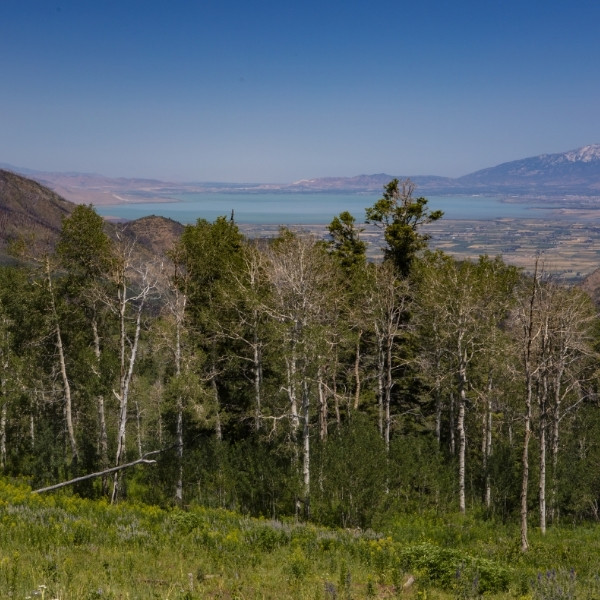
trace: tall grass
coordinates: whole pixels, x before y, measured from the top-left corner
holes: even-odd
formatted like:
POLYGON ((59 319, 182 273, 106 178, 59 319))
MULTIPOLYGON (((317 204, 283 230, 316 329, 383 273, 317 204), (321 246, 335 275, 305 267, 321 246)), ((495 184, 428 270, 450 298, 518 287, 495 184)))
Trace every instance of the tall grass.
POLYGON ((0 598, 87 599, 152 599, 191 600, 203 598, 244 599, 346 599, 403 597, 424 598, 525 598, 539 599, 599 597, 600 531, 596 526, 554 529, 544 537, 532 535, 532 550, 525 556, 518 551, 516 531, 485 520, 454 515, 399 516, 381 524, 384 533, 327 529, 297 522, 252 519, 224 510, 193 507, 188 510, 163 510, 153 506, 125 503, 113 507, 102 501, 86 501, 66 493, 44 496, 31 494, 28 488, 0 481, 0 598))

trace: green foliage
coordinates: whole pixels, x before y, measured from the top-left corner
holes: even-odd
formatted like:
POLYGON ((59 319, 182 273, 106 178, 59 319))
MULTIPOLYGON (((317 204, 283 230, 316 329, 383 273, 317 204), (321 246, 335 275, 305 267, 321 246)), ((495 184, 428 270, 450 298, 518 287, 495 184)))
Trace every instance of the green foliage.
POLYGON ((241 264, 243 238, 236 225, 224 217, 220 217, 212 224, 200 218, 195 225, 187 226, 182 235, 180 245, 176 254, 187 276, 187 292, 190 297, 192 314, 198 316, 205 313, 211 302, 218 302, 220 294, 224 292, 223 286, 227 286, 228 282, 241 264))
MULTIPOLYGON (((455 501, 455 486, 452 465, 434 439, 427 435, 414 435, 396 436, 391 442, 388 460, 388 484, 391 490, 386 499, 386 514, 393 515, 399 512, 412 514, 426 512, 432 509, 448 509, 455 501)), ((384 518, 384 511, 380 511, 379 517, 384 518)))
POLYGON ((405 278, 408 274, 414 259, 419 251, 426 248, 429 236, 418 231, 424 225, 438 220, 444 215, 441 210, 431 211, 427 208, 428 201, 424 197, 413 198, 414 186, 410 180, 401 181, 394 179, 385 186, 384 196, 371 207, 366 209, 366 222, 378 224, 384 230, 384 237, 387 245, 384 249, 384 258, 393 262, 399 274, 405 278))
POLYGON ((228 594, 250 599, 301 597, 296 594, 330 598, 382 598, 401 591, 404 582, 411 576, 415 579, 411 593, 442 598, 504 598, 522 595, 541 600, 597 597, 600 548, 596 527, 557 528, 545 538, 534 534, 528 555, 518 553, 516 531, 500 524, 459 516, 436 516, 432 513, 398 518, 387 536, 359 530, 326 529, 290 521, 251 519, 227 510, 201 508, 163 510, 147 505, 124 503, 114 507, 103 501, 91 501, 64 494, 43 496, 31 494, 26 486, 14 486, 0 479, 0 597, 24 597, 42 589, 48 598, 81 598, 202 598, 228 594))
MULTIPOLYGON (((572 558, 580 589, 589 590, 598 554, 592 528, 571 535, 557 524, 600 519, 599 438, 596 314, 582 293, 539 280, 538 322, 549 324, 534 385, 538 398, 545 388, 553 406, 534 405, 530 471, 531 553, 522 557, 515 542, 520 503, 524 384, 519 374, 522 357, 520 315, 533 283, 498 258, 459 263, 441 252, 429 253, 422 226, 441 217, 423 198, 414 198, 411 182, 393 181, 366 216, 385 231, 385 262, 367 263, 360 228, 346 211, 331 221, 328 244, 285 228, 275 240, 246 241, 232 220, 202 221, 186 228, 167 265, 130 263, 122 290, 115 287, 115 267, 123 277, 128 249, 115 261, 113 246, 92 207, 79 207, 64 221, 57 253, 43 256, 47 270, 0 268, 0 467, 2 474, 21 477, 36 487, 113 466, 119 438, 125 440, 120 462, 157 450, 155 465, 139 465, 120 474, 128 501, 190 508, 188 512, 88 504, 68 495, 42 501, 13 493, 2 510, 1 580, 13 597, 33 592, 42 581, 57 594, 68 589, 73 597, 125 597, 123 573, 135 566, 138 586, 148 597, 249 597, 268 580, 267 597, 381 597, 401 589, 404 577, 416 576, 414 596, 432 593, 459 597, 505 593, 506 585, 526 595, 536 572, 563 567, 572 558), (558 454, 551 459, 554 430, 547 429, 549 529, 546 539, 536 537, 539 473, 541 414, 558 424, 558 454), (460 446, 465 449, 466 517, 456 517, 460 446), (80 577, 71 548, 99 556, 88 584, 80 577), (119 401, 138 322, 141 334, 131 372, 127 411, 119 401), (65 425, 67 380, 70 386, 75 444, 71 443, 65 425), (57 328, 61 333, 65 363, 58 360, 57 328), (152 570, 171 565, 159 584, 152 570), (147 303, 144 285, 160 291, 147 303), (77 466, 71 460, 71 444, 79 449, 77 466), (304 513, 311 523, 288 522, 304 513), (352 530, 321 530, 315 523, 352 530), (457 427, 458 414, 464 415, 464 431, 457 427), (256 522, 231 511, 263 518, 256 522), (48 522, 48 535, 38 524, 48 522)), ((107 477, 79 484, 68 491, 90 498, 107 495, 107 477)))
POLYGON ((88 279, 107 275, 114 261, 112 242, 104 230, 104 219, 96 213, 92 206, 77 205, 71 215, 63 220, 61 232, 57 247, 57 253, 70 275, 83 279, 88 279))
POLYGON ((328 229, 331 239, 327 242, 332 252, 340 262, 341 266, 347 274, 352 274, 353 271, 365 263, 367 246, 365 242, 360 239, 360 233, 364 230, 361 228, 357 228, 355 224, 355 219, 349 212, 345 211, 338 216, 336 216, 328 226, 328 229))
POLYGON ((321 522, 333 526, 370 528, 372 520, 378 509, 378 501, 384 496, 386 487, 386 452, 384 443, 375 426, 363 415, 357 414, 332 431, 326 440, 316 447, 317 472, 321 482, 313 497, 314 516, 321 522))
POLYGON ((474 558, 457 549, 436 547, 431 544, 421 544, 416 546, 411 546, 401 550, 399 560, 404 570, 417 573, 448 591, 457 590, 462 595, 472 587, 473 596, 485 593, 495 593, 507 590, 510 582, 510 573, 507 569, 494 562, 484 558, 474 558))

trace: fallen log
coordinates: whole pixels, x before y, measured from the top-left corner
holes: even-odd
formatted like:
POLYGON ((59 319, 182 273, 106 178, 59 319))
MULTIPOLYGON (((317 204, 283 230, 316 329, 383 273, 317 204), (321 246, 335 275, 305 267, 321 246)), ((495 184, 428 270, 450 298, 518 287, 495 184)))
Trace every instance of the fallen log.
POLYGON ((63 482, 35 490, 31 493, 42 493, 55 490, 87 480, 116 472, 140 464, 155 464, 156 460, 147 459, 147 457, 161 452, 161 450, 146 453, 143 457, 132 462, 117 466, 101 471, 82 476, 63 482))

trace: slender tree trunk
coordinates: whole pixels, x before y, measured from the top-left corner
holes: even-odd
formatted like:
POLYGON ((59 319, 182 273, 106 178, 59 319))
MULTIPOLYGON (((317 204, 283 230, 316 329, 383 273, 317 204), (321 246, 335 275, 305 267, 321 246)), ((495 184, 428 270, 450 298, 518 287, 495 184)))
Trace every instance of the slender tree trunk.
MULTIPOLYGON (((97 397, 98 427, 99 427, 98 440, 98 447, 102 469, 103 471, 107 469, 109 464, 108 449, 108 440, 105 410, 105 400, 104 395, 100 393, 97 397)), ((101 350, 100 339, 96 317, 94 316, 91 323, 94 343, 94 353, 96 361, 96 376, 99 381, 100 378, 100 370, 101 350)), ((101 479, 102 487, 102 493, 105 497, 108 493, 108 474, 104 474, 101 479)))
MULTIPOLYGON (((183 456, 184 452, 183 429, 183 410, 184 412, 183 398, 180 390, 177 395, 176 404, 176 444, 177 466, 177 476, 175 490, 175 500, 178 506, 182 506, 183 502, 183 456)), ((177 314, 176 321, 176 337, 175 360, 176 376, 180 379, 182 370, 181 367, 181 320, 177 314)))
POLYGON ((542 346, 541 350, 544 368, 541 374, 541 379, 538 383, 537 389, 538 395, 539 419, 539 483, 538 490, 540 529, 542 536, 546 533, 546 464, 546 454, 547 448, 546 444, 547 434, 547 415, 548 393, 548 372, 550 367, 549 324, 549 316, 547 313, 544 318, 542 342, 542 346))
POLYGON ((525 400, 524 431, 522 455, 521 511, 521 549, 524 553, 529 550, 528 533, 528 496, 529 474, 529 445, 531 434, 533 383, 533 370, 532 361, 534 334, 534 313, 537 294, 538 261, 536 260, 531 294, 529 300, 527 321, 524 327, 524 363, 526 395, 525 400))
POLYGON ((465 423, 466 401, 466 388, 467 384, 466 371, 466 365, 462 357, 463 352, 459 344, 460 362, 458 377, 459 383, 459 399, 457 427, 459 439, 459 506, 460 512, 464 514, 466 511, 465 488, 466 470, 465 466, 466 452, 466 438, 465 423))
MULTIPOLYGON (((339 398, 337 386, 338 361, 338 347, 336 343, 335 348, 335 356, 333 372, 332 383, 332 395, 334 403, 334 410, 336 418, 336 423, 339 427, 341 424, 341 419, 339 403, 339 398)), ((348 400, 348 411, 349 409, 349 402, 348 400)))
POLYGON ((287 387, 290 409, 292 429, 292 436, 294 440, 296 437, 300 422, 298 411, 296 388, 297 378, 297 357, 296 342, 295 337, 292 340, 292 346, 290 356, 286 358, 287 387))
POLYGON ((140 458, 143 456, 142 439, 142 420, 141 413, 138 400, 135 401, 136 417, 136 433, 138 450, 138 454, 140 458))
POLYGON ((354 365, 355 389, 355 394, 353 408, 356 412, 359 408, 360 397, 361 391, 360 361, 361 354, 360 351, 360 346, 363 330, 359 330, 356 342, 355 358, 354 365))
POLYGON ((385 371, 384 356, 382 335, 380 333, 378 328, 376 326, 378 367, 377 372, 377 385, 378 413, 378 426, 381 437, 384 438, 384 377, 385 371))
MULTIPOLYGON (((323 379, 323 369, 322 364, 319 364, 317 375, 317 382, 319 402, 319 436, 321 441, 323 441, 327 438, 328 432, 328 407, 327 396, 323 379)), ((321 358, 319 356, 319 362, 321 362, 321 358)))
MULTIPOLYGON (((184 402, 180 389, 176 401, 176 444, 177 466, 177 477, 175 489, 175 501, 179 506, 183 506, 183 457, 184 453, 183 422, 184 402)), ((182 334, 183 324, 187 302, 187 296, 184 292, 182 295, 176 287, 175 290, 175 351, 174 355, 175 361, 175 374, 177 378, 181 378, 182 374, 182 334)))
POLYGON ((546 411, 547 383, 547 376, 542 377, 542 385, 541 396, 539 400, 540 413, 539 418, 539 502, 540 531, 543 536, 546 532, 546 443, 547 421, 546 411))
POLYGON ((310 404, 310 399, 308 386, 308 382, 304 379, 303 384, 302 413, 303 419, 303 476, 304 498, 304 517, 308 520, 310 517, 310 441, 310 416, 309 412, 310 404))
POLYGON ((262 384, 262 361, 258 335, 256 329, 256 325, 258 322, 258 318, 255 314, 255 328, 253 334, 253 368, 255 404, 255 430, 258 431, 262 428, 262 400, 261 396, 262 384))
POLYGON ((560 366, 555 376, 554 387, 554 405, 552 413, 552 435, 551 458, 552 464, 551 495, 550 505, 551 507, 551 519, 553 524, 558 521, 558 475, 557 471, 558 467, 559 441, 559 427, 561 416, 561 410, 562 394, 561 383, 564 370, 564 361, 561 361, 560 366))
POLYGON ((181 395, 178 395, 177 400, 177 412, 176 435, 177 457, 177 476, 175 494, 175 501, 180 507, 183 503, 183 452, 184 448, 183 437, 183 404, 181 395))
POLYGON ((486 508, 491 509, 491 476, 489 470, 489 462, 492 452, 492 422, 493 418, 492 405, 492 401, 493 381, 491 373, 488 376, 487 395, 485 401, 485 405, 483 413, 482 445, 483 468, 485 479, 485 485, 484 500, 486 508))
POLYGON ((57 349, 65 403, 65 417, 73 464, 76 466, 78 461, 78 452, 74 429, 72 414, 72 403, 70 382, 67 373, 66 362, 59 319, 56 304, 50 269, 50 263, 49 258, 46 258, 46 276, 55 331, 56 345, 57 349))
POLYGON ((451 391, 450 396, 449 419, 449 430, 450 436, 449 447, 451 455, 455 456, 456 452, 455 431, 455 404, 454 395, 451 391))
POLYGON ((217 441, 221 442, 223 437, 222 434, 222 428, 220 410, 220 402, 217 383, 215 374, 211 379, 211 386, 212 386, 215 404, 216 415, 215 418, 215 433, 217 441))
MULTIPOLYGON (((143 301, 138 305, 133 339, 130 349, 128 360, 126 360, 126 354, 127 338, 125 317, 127 302, 127 290, 124 282, 121 289, 120 322, 120 345, 121 371, 120 390, 118 396, 120 407, 119 414, 116 457, 115 458, 115 466, 119 467, 125 454, 126 430, 128 415, 128 402, 130 387, 133 375, 141 329, 141 319, 143 308, 143 301)), ((116 502, 119 492, 120 472, 115 472, 111 502, 116 502)))
POLYGON ((5 380, 2 378, 2 391, 0 395, 2 399, 2 406, 0 416, 0 468, 4 469, 6 467, 7 455, 6 433, 7 419, 7 399, 5 393, 5 380))
POLYGON ((524 433, 522 457, 522 473, 521 496, 521 549, 524 553, 529 549, 528 534, 528 493, 529 471, 529 445, 531 434, 531 396, 532 392, 531 387, 531 383, 529 383, 526 395, 524 433))
POLYGON ((386 366, 385 385, 384 428, 385 426, 384 437, 387 452, 388 450, 389 453, 391 424, 391 396, 393 384, 392 367, 392 351, 393 337, 389 335, 386 340, 386 351, 385 362, 386 366))
POLYGON ((0 401, 1 405, 0 420, 0 468, 4 469, 6 467, 7 455, 7 440, 6 435, 8 405, 7 383, 7 379, 9 367, 8 352, 8 333, 5 338, 7 338, 3 344, 6 348, 0 354, 3 358, 3 362, 1 366, 2 370, 0 374, 0 401))
POLYGON ((436 362, 435 367, 436 371, 435 388, 434 392, 435 396, 436 413, 435 422, 435 433, 438 449, 441 445, 441 426, 442 420, 443 402, 441 390, 441 383, 438 375, 441 373, 441 363, 439 353, 436 357, 436 362))
POLYGON ((36 450, 36 441, 35 420, 35 416, 37 412, 37 404, 38 406, 37 397, 39 391, 35 390, 31 402, 31 406, 29 424, 30 424, 29 431, 30 441, 32 453, 36 450))

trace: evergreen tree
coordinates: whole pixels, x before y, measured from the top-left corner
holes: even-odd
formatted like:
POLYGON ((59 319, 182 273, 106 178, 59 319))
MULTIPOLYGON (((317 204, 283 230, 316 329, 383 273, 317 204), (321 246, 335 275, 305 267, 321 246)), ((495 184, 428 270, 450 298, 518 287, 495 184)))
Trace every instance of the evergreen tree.
POLYGON ((363 228, 356 228, 355 219, 348 211, 344 211, 334 218, 328 226, 328 230, 331 238, 327 243, 333 254, 340 262, 342 267, 346 273, 351 273, 358 267, 362 266, 366 259, 367 244, 359 238, 363 228))
POLYGON ((400 276, 405 277, 409 274, 412 263, 418 252, 426 248, 429 236, 420 231, 423 225, 436 221, 444 215, 441 210, 431 211, 427 208, 428 200, 422 197, 413 198, 415 185, 409 180, 400 181, 394 178, 385 188, 383 196, 371 207, 366 209, 366 222, 375 224, 383 229, 385 241, 387 245, 384 249, 384 259, 393 262, 400 276))

